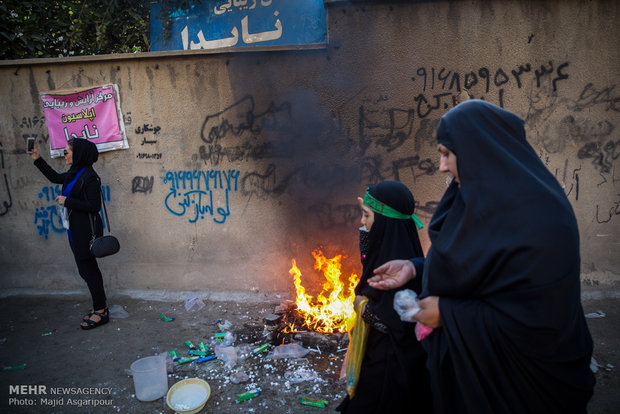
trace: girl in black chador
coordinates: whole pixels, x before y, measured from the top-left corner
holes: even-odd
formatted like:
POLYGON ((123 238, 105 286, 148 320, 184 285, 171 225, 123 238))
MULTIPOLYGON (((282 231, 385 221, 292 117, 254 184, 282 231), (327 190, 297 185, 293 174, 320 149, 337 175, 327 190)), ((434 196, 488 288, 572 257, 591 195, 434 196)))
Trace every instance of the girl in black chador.
MULTIPOLYGON (((429 377, 426 366, 426 353, 416 338, 413 323, 403 322, 394 309, 394 295, 397 290, 385 291, 375 289, 368 285, 367 279, 373 276, 373 269, 389 260, 424 257, 416 227, 420 220, 414 215, 415 202, 412 194, 404 184, 396 181, 384 181, 369 188, 363 199, 359 197, 362 211, 360 242, 363 272, 355 291, 357 297, 368 297, 368 302, 363 317, 370 327, 358 384, 352 399, 347 395, 337 410, 346 413, 358 414, 369 413, 432 413, 429 377)), ((414 280, 405 287, 420 293, 421 287, 418 280, 414 280)))

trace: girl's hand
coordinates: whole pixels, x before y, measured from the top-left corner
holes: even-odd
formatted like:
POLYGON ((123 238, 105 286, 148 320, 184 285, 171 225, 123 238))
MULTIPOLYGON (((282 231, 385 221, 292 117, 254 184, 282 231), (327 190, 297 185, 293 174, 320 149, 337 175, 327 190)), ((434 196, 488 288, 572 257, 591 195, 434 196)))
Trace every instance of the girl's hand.
POLYGON ((60 195, 58 196, 57 196, 55 200, 59 205, 64 206, 65 202, 65 201, 67 197, 60 195))
POLYGON ((358 309, 357 308, 359 304, 362 300, 366 299, 366 296, 356 295, 354 301, 354 309, 358 309))

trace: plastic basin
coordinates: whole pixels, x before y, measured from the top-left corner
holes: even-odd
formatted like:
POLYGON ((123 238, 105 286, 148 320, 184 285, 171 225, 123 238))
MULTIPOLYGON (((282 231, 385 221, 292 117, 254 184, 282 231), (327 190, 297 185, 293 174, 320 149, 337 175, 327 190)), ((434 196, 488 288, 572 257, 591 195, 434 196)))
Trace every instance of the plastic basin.
POLYGON ((209 384, 204 380, 197 378, 190 378, 178 382, 171 387, 167 394, 166 401, 168 406, 177 413, 182 414, 194 414, 199 412, 205 405, 210 396, 211 392, 209 384))

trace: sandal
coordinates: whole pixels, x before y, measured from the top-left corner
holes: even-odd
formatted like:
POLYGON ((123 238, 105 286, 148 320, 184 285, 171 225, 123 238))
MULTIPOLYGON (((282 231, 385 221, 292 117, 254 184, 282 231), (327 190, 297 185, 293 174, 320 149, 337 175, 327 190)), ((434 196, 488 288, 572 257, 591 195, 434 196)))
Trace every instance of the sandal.
POLYGON ((89 311, 85 316, 84 314, 83 320, 84 322, 90 319, 93 315, 94 310, 89 311))
POLYGON ((90 314, 91 317, 96 315, 101 319, 97 322, 91 319, 86 320, 81 323, 86 323, 86 325, 80 325, 81 329, 88 330, 93 329, 109 322, 109 311, 107 306, 103 312, 98 312, 94 311, 90 314))

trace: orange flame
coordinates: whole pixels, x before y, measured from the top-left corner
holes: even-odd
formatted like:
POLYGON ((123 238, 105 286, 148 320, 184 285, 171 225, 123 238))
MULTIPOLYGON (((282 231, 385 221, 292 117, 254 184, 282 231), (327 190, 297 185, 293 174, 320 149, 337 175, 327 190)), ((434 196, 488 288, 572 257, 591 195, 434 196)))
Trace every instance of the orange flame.
POLYGON ((289 323, 281 332, 286 334, 287 333, 293 333, 297 332, 297 330, 294 323, 289 323))
POLYGON ((341 263, 342 255, 338 255, 330 259, 326 258, 320 250, 316 249, 312 253, 315 259, 315 270, 323 272, 326 280, 315 302, 312 296, 308 295, 301 283, 301 272, 296 265, 296 260, 292 258, 292 268, 288 271, 293 277, 297 293, 296 303, 298 311, 305 318, 304 325, 312 330, 324 333, 346 332, 353 326, 355 319, 354 303, 355 295, 354 289, 359 281, 359 276, 353 271, 348 280, 348 289, 344 289, 344 283, 340 280, 341 274, 341 263), (328 291, 329 295, 325 296, 328 291))

